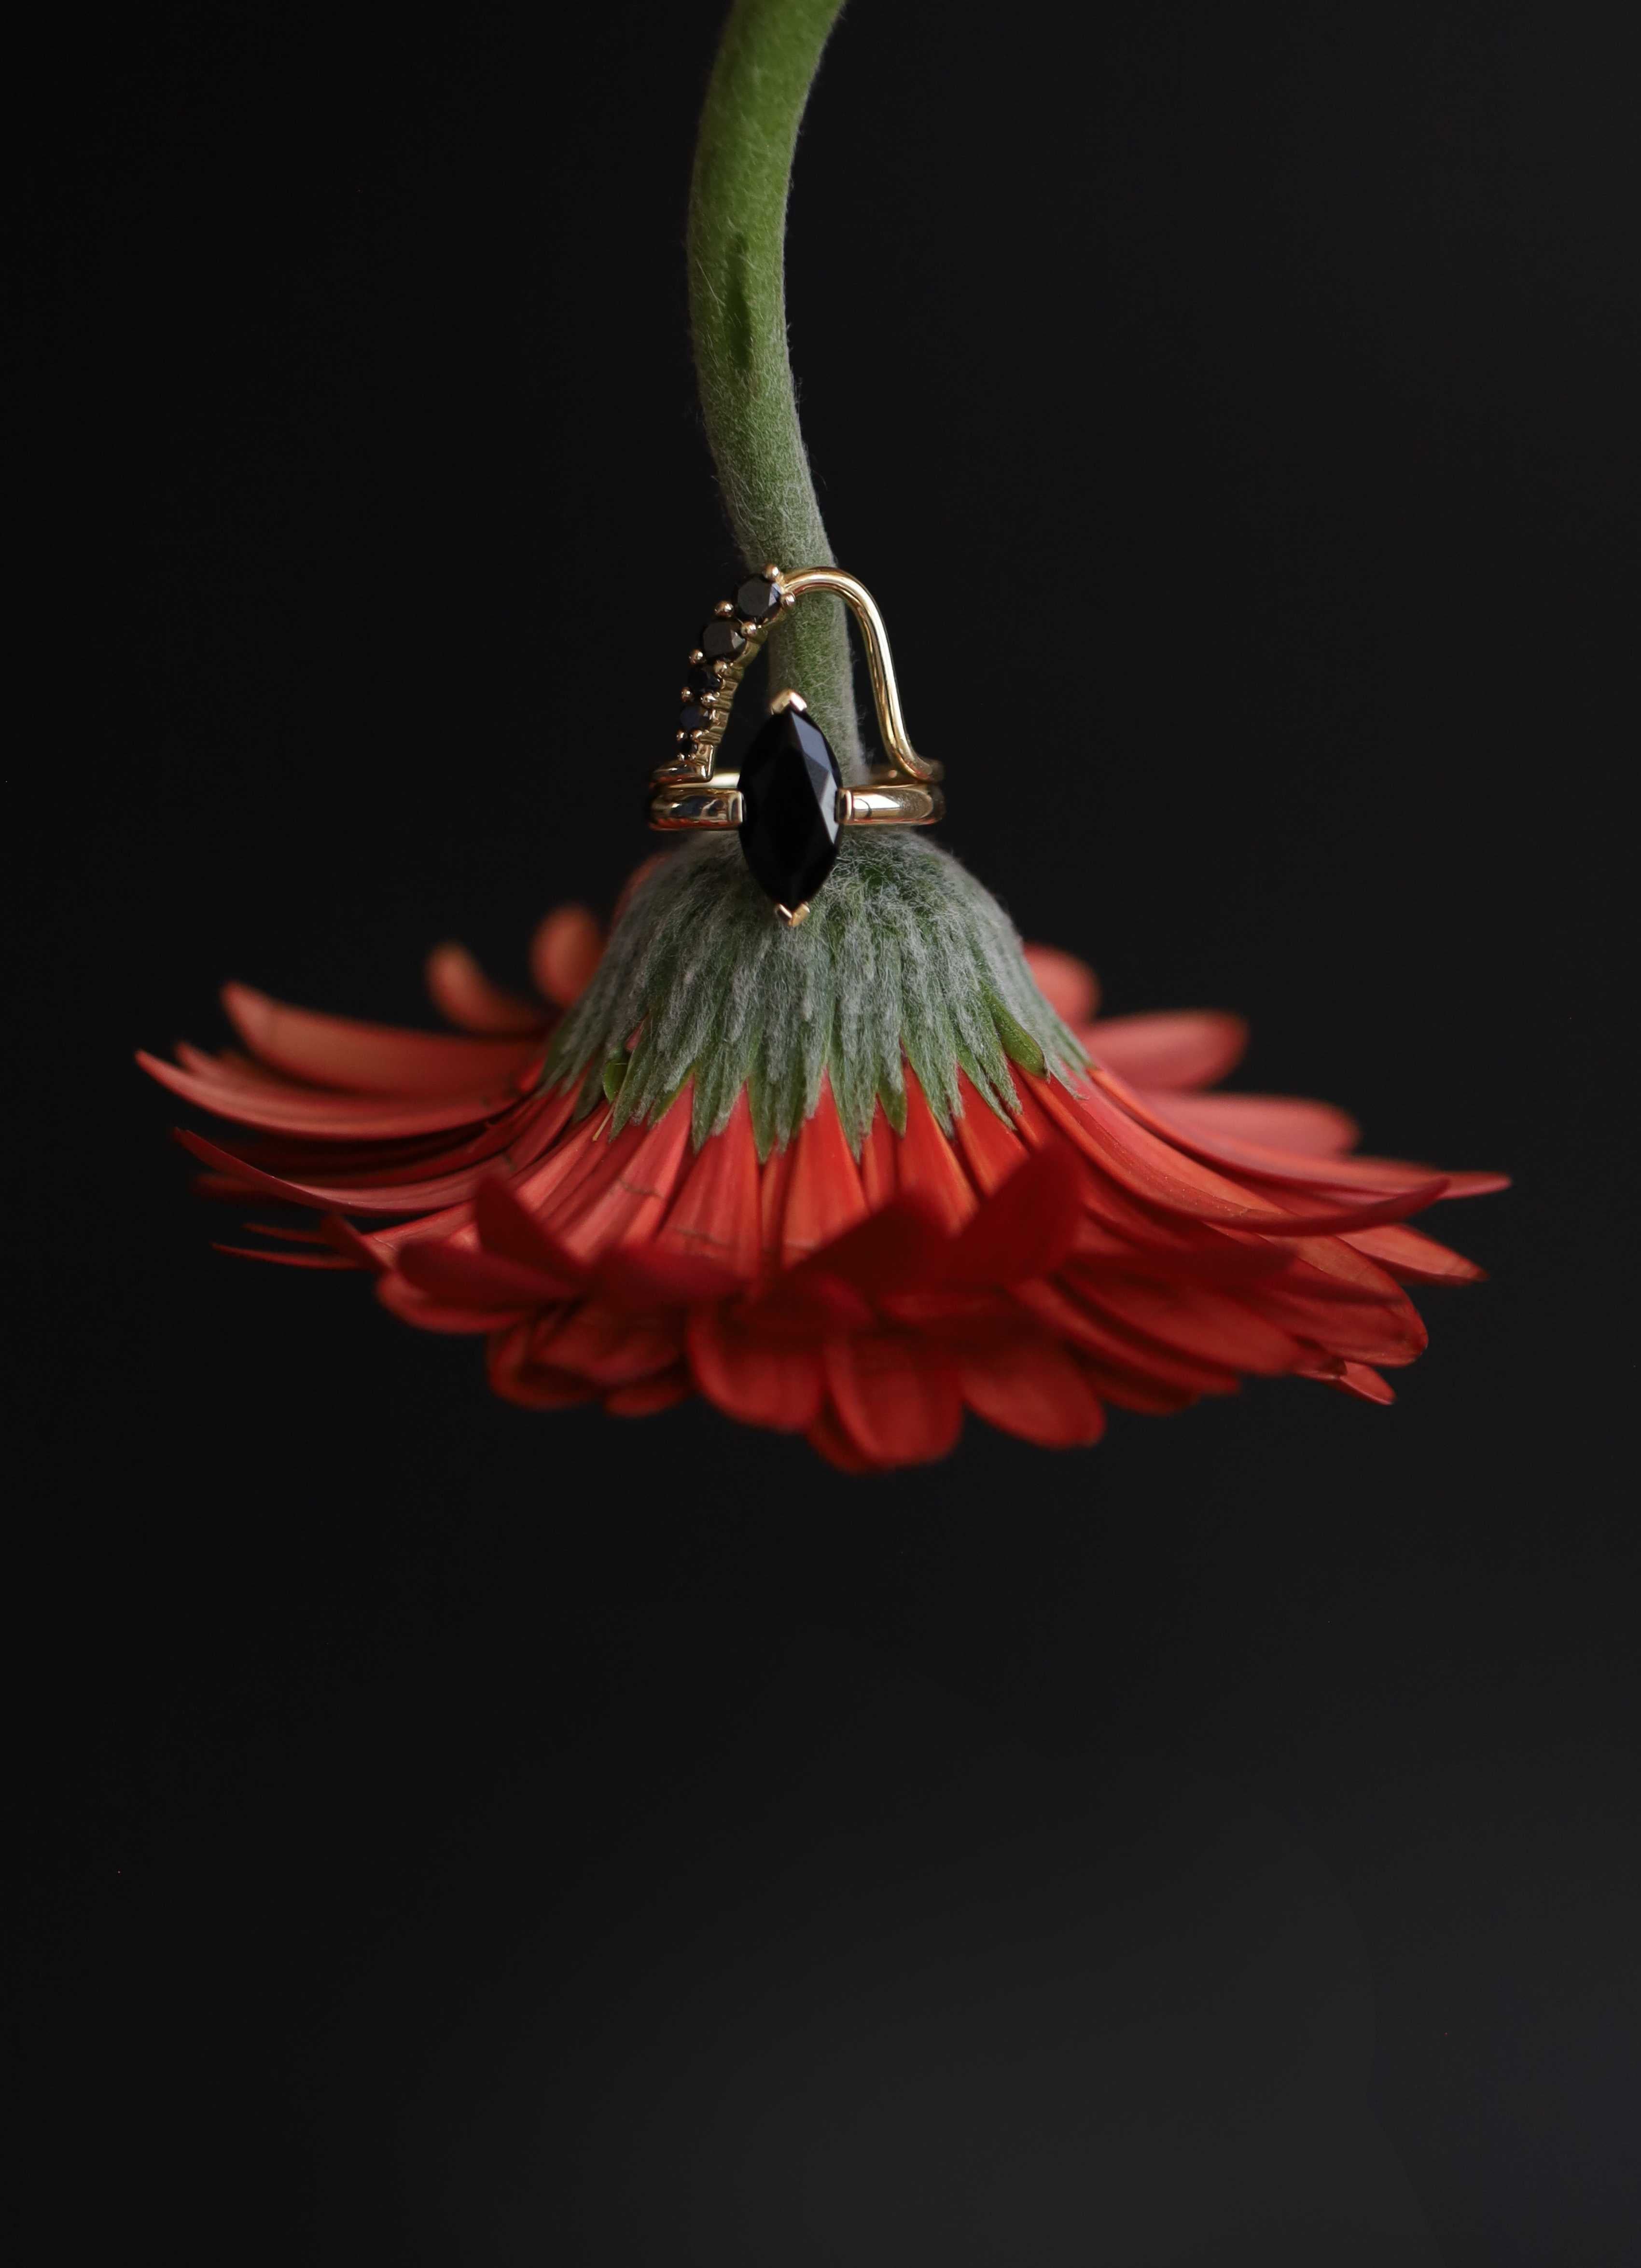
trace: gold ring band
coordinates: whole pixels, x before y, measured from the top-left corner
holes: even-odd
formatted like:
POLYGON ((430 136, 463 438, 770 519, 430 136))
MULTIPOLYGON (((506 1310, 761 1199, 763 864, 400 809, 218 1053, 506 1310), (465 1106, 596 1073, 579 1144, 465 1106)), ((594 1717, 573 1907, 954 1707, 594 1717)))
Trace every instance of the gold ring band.
MULTIPOLYGON (((703 783, 673 783, 654 789, 649 802, 650 825, 660 832, 690 828, 730 829, 743 825, 744 806, 737 774, 714 774, 703 783)), ((834 807, 839 825, 930 825, 944 816, 944 797, 938 786, 878 779, 864 786, 838 788, 834 807)))

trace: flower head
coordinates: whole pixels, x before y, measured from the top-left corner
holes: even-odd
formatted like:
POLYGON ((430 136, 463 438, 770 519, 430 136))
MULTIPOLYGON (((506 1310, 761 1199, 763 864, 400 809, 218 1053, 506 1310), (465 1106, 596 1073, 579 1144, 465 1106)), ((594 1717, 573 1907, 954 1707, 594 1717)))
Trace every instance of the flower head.
POLYGON ((1246 1036, 1236 1018, 1208 1012, 1097 1020, 1093 975, 1067 954, 1019 946, 988 895, 933 846, 896 838, 860 846, 825 894, 826 917, 791 935, 773 931, 713 843, 652 863, 631 885, 608 949, 579 909, 548 917, 531 955, 543 1007, 498 991, 458 946, 441 947, 428 964, 434 1002, 460 1031, 436 1036, 307 1013, 234 985, 223 997, 244 1051, 141 1061, 174 1093, 242 1130, 219 1143, 184 1132, 211 1193, 305 1209, 317 1226, 262 1221, 255 1256, 307 1268, 371 1270, 384 1305, 426 1329, 484 1335, 495 1390, 536 1409, 598 1400, 615 1415, 647 1415, 697 1392, 741 1422, 797 1432, 846 1470, 882 1469, 942 1456, 969 1411, 1031 1442, 1066 1447, 1098 1439, 1106 1406, 1168 1412, 1254 1376, 1296 1375, 1381 1403, 1393 1397, 1381 1373, 1413 1361, 1427 1336, 1404 1285, 1473 1280, 1477 1268, 1405 1224, 1435 1200, 1503 1187, 1502 1178, 1352 1155, 1356 1130, 1342 1112, 1314 1101, 1204 1092, 1238 1061, 1246 1036))

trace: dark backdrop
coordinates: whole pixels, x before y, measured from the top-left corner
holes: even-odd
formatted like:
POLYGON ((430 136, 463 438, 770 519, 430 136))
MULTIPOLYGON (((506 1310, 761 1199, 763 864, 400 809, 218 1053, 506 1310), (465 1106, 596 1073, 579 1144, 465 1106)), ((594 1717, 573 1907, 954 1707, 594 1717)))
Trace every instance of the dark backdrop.
POLYGON ((460 934, 512 981, 539 912, 571 895, 603 908, 647 843, 637 814, 688 626, 732 570, 691 398, 680 247, 690 143, 719 9, 610 0, 593 11, 171 6, 56 20, 12 75, 22 195, 15 685, 31 694, 9 755, 16 1449, 11 1522, 29 2084, 63 2258, 106 2217, 171 2260, 839 2262, 1615 2263, 1637 2257, 1638 2006, 1628 1112, 1618 1105, 1630 858, 1616 818, 1637 574, 1636 40, 1593 9, 1430 1, 987 11, 856 0, 827 62, 798 167, 788 283, 806 425, 838 550, 884 601, 918 737, 951 771, 948 833, 1031 933, 1088 954, 1115 1010, 1218 1003, 1254 1021, 1247 1083, 1347 1101, 1378 1149, 1511 1169, 1518 1188, 1449 1220, 1493 1280, 1428 1306, 1435 1343, 1388 1414, 1278 1385, 1055 1457, 973 1427, 948 1464, 860 1484, 695 1407, 644 1425, 523 1415, 486 1397, 475 1348, 403 1330, 358 1285, 225 1263, 129 1049, 221 1035, 213 986, 230 974, 315 1006, 414 1019, 425 947, 460 934), (991 816, 982 798, 1029 777, 1059 817, 991 816), (598 721, 565 706, 590 666, 598 721))

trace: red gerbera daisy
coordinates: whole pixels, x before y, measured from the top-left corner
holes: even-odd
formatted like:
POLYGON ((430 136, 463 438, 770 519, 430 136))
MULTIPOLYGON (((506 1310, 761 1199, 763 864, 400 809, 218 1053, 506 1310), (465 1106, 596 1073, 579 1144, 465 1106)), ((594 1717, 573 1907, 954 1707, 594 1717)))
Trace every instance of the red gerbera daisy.
POLYGON ((741 933, 731 966, 713 960, 691 891, 706 873, 722 895, 728 871, 709 848, 643 869, 609 953, 580 909, 548 917, 531 960, 548 1011, 497 990, 459 946, 431 957, 430 990, 460 1035, 434 1035, 314 1015, 232 985, 223 999, 246 1052, 139 1059, 182 1098, 251 1131, 226 1146, 182 1133, 217 1195, 274 1199, 320 1213, 317 1227, 263 1221, 258 1257, 309 1268, 372 1270, 385 1305, 425 1329, 484 1334, 495 1390, 536 1409, 597 1400, 616 1415, 646 1415, 698 1392, 735 1419, 799 1432, 846 1470, 877 1469, 940 1457, 955 1444, 966 1410, 1038 1444, 1071 1447, 1099 1437, 1105 1404, 1157 1413, 1235 1389, 1245 1375, 1296 1374, 1380 1403, 1393 1398, 1380 1373, 1414 1360, 1427 1336, 1403 1285, 1474 1280, 1475 1266, 1404 1224, 1432 1201, 1504 1187, 1503 1178, 1352 1155, 1352 1122, 1319 1101, 1201 1092, 1237 1062, 1246 1035, 1237 1018, 1207 1012, 1095 1020, 1096 981, 1083 963, 1045 946, 1005 953, 990 900, 942 853, 899 844, 861 850, 809 932, 772 938, 766 919, 741 933), (884 918, 917 886, 922 930, 940 946, 940 908, 965 907, 943 943, 967 984, 920 981, 912 932, 884 918), (883 1022, 864 937, 897 945, 894 1021, 883 1022))

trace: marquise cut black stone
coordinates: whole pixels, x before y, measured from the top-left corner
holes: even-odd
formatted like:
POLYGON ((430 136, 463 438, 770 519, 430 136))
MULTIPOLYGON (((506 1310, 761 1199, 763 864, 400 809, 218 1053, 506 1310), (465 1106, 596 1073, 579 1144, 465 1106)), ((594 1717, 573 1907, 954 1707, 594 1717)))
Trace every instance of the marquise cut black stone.
POLYGON ((757 734, 739 772, 743 810, 739 833, 743 854, 753 876, 772 901, 793 909, 809 900, 825 880, 836 858, 839 831, 836 801, 841 777, 826 737, 806 715, 790 708, 770 718, 757 734))
POLYGON ((699 642, 699 649, 709 659, 733 659, 742 652, 746 644, 745 635, 734 620, 727 616, 713 616, 703 628, 699 642))
POLYGON ((706 696, 717 694, 721 689, 721 681, 716 669, 707 665, 699 665, 688 668, 685 682, 685 691, 698 701, 706 696))

